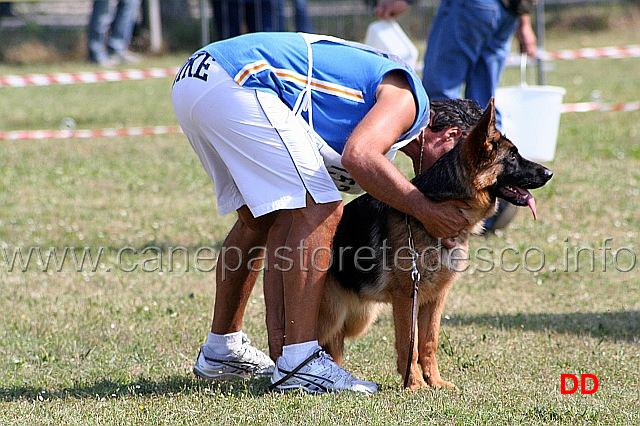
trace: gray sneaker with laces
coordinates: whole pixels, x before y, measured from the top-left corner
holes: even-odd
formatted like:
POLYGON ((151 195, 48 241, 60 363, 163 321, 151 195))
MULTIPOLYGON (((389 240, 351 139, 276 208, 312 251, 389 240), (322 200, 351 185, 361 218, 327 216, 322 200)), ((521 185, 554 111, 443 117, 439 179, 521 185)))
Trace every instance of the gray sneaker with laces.
POLYGON ((282 391, 299 388, 311 393, 317 393, 321 394, 346 390, 361 392, 368 395, 377 392, 378 388, 375 383, 357 379, 334 362, 331 357, 319 347, 311 351, 307 359, 297 367, 291 368, 282 357, 278 358, 271 380, 272 384, 270 388, 282 391))
POLYGON ((198 377, 207 380, 226 380, 242 378, 249 378, 255 376, 270 376, 274 370, 274 362, 265 353, 250 345, 250 341, 244 333, 242 339, 242 345, 240 349, 228 356, 222 356, 214 354, 206 350, 203 345, 200 349, 196 363, 193 369, 193 373, 198 377))

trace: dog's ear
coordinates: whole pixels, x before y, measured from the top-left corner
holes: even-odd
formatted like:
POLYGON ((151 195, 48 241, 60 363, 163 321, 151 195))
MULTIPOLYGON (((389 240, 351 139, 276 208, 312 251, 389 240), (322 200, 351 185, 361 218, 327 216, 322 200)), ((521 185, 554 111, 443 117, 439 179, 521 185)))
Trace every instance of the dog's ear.
POLYGON ((501 136, 500 132, 496 128, 496 124, 494 98, 491 99, 481 118, 467 136, 467 146, 469 157, 478 161, 485 159, 491 158, 494 148, 495 142, 499 140, 501 136))

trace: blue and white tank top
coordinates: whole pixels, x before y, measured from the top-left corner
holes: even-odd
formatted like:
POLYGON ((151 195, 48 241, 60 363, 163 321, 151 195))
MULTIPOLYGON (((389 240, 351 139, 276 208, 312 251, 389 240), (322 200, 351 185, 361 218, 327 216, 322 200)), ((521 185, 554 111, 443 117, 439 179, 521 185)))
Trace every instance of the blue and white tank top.
POLYGON ((213 57, 239 85, 249 88, 271 92, 275 94, 296 113, 300 113, 311 127, 332 149, 341 155, 347 139, 354 129, 375 103, 376 90, 385 76, 393 70, 404 70, 415 95, 418 109, 414 124, 396 143, 395 150, 412 140, 429 123, 429 100, 420 80, 410 67, 392 55, 377 51, 367 46, 332 37, 298 33, 271 33, 251 33, 213 43, 201 49, 213 57), (305 91, 309 96, 305 100, 305 91))

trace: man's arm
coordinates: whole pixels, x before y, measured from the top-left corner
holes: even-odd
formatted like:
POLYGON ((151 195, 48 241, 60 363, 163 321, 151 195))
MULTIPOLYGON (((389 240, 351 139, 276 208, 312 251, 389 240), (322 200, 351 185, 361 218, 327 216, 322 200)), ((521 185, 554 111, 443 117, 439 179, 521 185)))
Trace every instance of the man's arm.
MULTIPOLYGON (((530 11, 532 7, 532 1, 526 0, 522 0, 516 4, 512 12, 518 14, 518 27, 516 31, 516 36, 520 45, 520 51, 533 58, 536 57, 537 44, 537 39, 531 23, 530 11)), ((387 20, 396 19, 403 14, 413 1, 405 0, 383 0, 373 11, 378 18, 387 20)), ((504 7, 509 7, 511 2, 507 1, 503 1, 504 7)))
MULTIPOLYGON (((463 207, 454 201, 434 202, 430 200, 403 176, 400 172, 384 155, 402 134, 412 126, 416 115, 416 106, 413 93, 404 73, 396 72, 385 77, 377 92, 376 103, 354 130, 346 144, 342 156, 342 164, 363 189, 374 197, 398 210, 413 216, 422 223, 430 234, 437 238, 447 239, 458 235, 460 230, 468 223, 458 209, 463 207)), ((452 247, 453 241, 445 241, 445 245, 452 247)))
POLYGON ((412 1, 402 0, 383 0, 374 10, 374 12, 377 17, 381 19, 388 20, 395 19, 403 13, 409 6, 412 1))
POLYGON ((525 53, 532 58, 536 58, 537 39, 534 31, 532 27, 530 14, 525 13, 518 16, 518 27, 516 31, 516 36, 520 45, 520 52, 525 53))

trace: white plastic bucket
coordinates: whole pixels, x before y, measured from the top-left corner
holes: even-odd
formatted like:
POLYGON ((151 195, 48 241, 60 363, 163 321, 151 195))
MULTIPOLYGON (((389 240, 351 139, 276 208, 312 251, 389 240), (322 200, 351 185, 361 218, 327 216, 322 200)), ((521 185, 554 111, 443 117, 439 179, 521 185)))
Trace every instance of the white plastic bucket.
POLYGON ((533 161, 546 162, 554 160, 563 97, 566 92, 565 88, 552 86, 527 86, 526 78, 527 54, 522 52, 520 63, 520 86, 516 87, 497 88, 495 95, 495 105, 501 114, 502 122, 502 131, 518 148, 521 156, 533 161))
POLYGON ((374 22, 369 25, 366 32, 364 44, 394 54, 402 59, 410 66, 415 69, 416 64, 418 57, 418 50, 395 20, 390 21, 380 20, 374 22))
POLYGON ((519 87, 513 87, 497 88, 495 96, 495 104, 502 117, 502 131, 518 148, 521 155, 529 160, 543 162, 548 162, 554 160, 563 97, 566 92, 565 88, 550 86, 528 86, 524 85, 519 87))

